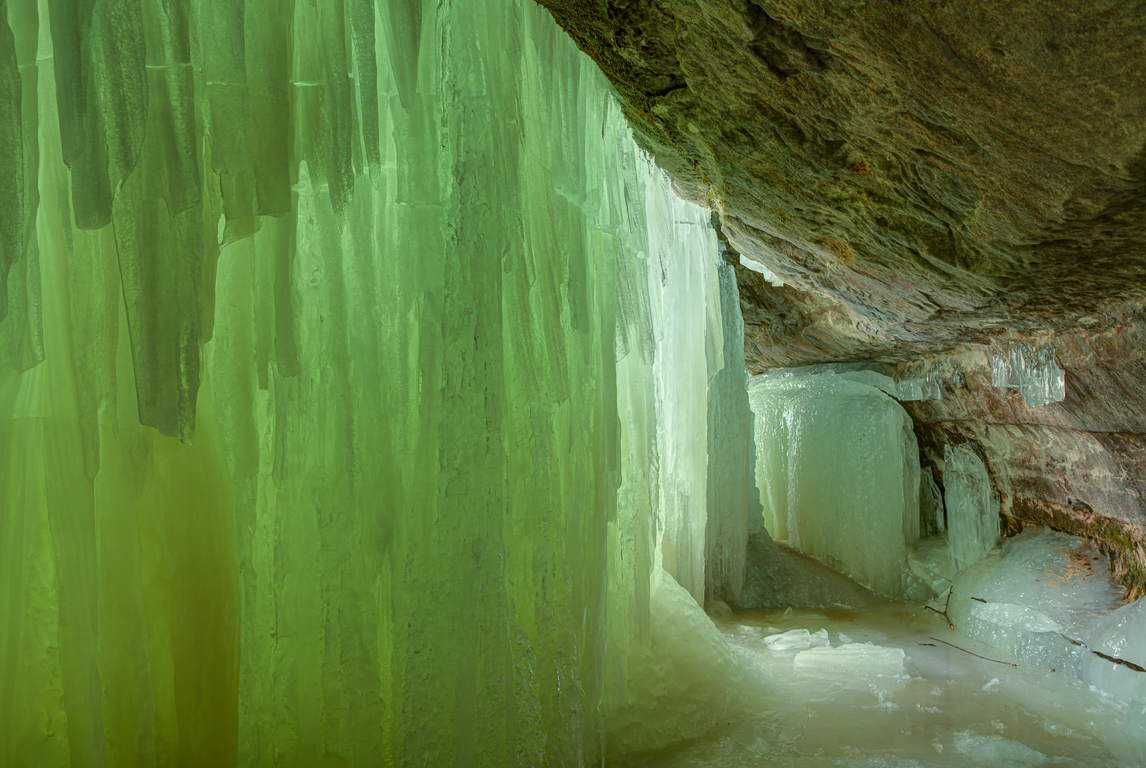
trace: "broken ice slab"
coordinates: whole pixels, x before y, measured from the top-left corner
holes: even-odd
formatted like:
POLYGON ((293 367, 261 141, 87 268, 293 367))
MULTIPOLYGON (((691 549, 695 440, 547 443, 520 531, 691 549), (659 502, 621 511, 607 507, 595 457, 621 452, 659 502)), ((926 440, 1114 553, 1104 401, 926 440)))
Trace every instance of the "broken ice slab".
POLYGON ((1018 388, 1029 407, 1040 407, 1065 400, 1065 372, 1056 359, 1054 346, 1050 343, 1036 346, 1010 341, 1005 347, 992 349, 989 354, 992 371, 992 383, 994 387, 1018 388))
POLYGON ((1109 693, 1122 701, 1136 701, 1146 705, 1146 673, 1142 672, 1146 665, 1146 597, 1108 613, 1081 637, 1092 652, 1084 656, 1081 677, 1085 682, 1109 693))
POLYGON ((776 635, 765 637, 764 641, 770 650, 777 651, 804 650, 829 645, 829 637, 826 629, 822 629, 813 634, 806 629, 796 629, 776 635))
POLYGON ((822 672, 834 675, 869 676, 904 675, 905 651, 901 648, 880 647, 870 643, 849 643, 834 647, 821 647, 802 651, 794 657, 794 670, 805 672, 822 672))
POLYGON ((1023 661, 1074 676, 1081 676, 1095 628, 1103 626, 1103 617, 1120 604, 1120 591, 1108 575, 1106 565, 1097 550, 1079 538, 1062 534, 1025 532, 1006 541, 1002 547, 970 566, 956 579, 948 609, 950 619, 960 633, 1012 654, 1023 661))

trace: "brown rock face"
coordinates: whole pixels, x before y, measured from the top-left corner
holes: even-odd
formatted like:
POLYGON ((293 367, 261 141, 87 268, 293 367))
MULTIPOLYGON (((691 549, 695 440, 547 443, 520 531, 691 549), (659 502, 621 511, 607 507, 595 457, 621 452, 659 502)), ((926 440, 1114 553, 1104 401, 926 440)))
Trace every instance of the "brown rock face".
POLYGON ((942 399, 902 403, 915 421, 923 464, 933 466, 935 478, 943 478, 945 445, 969 444, 983 459, 999 498, 1005 529, 1015 533, 1028 523, 1041 524, 1094 539, 1110 556, 1116 573, 1132 595, 1142 594, 1146 584, 1146 428, 1146 329, 1138 323, 1095 331, 1077 330, 1055 334, 1056 357, 1066 370, 1066 397, 1062 402, 1031 408, 1017 389, 993 387, 990 354, 1000 346, 965 345, 958 353, 941 355, 897 366, 899 376, 915 375, 934 364, 944 379, 942 399))
POLYGON ((961 0, 892 3, 850 0, 538 0, 602 67, 626 103, 640 139, 691 197, 714 208, 730 246, 785 280, 776 289, 745 269, 739 276, 750 370, 842 360, 908 361, 975 357, 997 336, 1053 338, 1068 378, 1066 403, 1028 409, 968 367, 967 384, 942 401, 911 406, 924 444, 941 463, 943 443, 974 441, 995 474, 1006 515, 1091 533, 1131 560, 1145 523, 1146 361, 1139 352, 1146 286, 1146 4, 1113 0, 961 0))

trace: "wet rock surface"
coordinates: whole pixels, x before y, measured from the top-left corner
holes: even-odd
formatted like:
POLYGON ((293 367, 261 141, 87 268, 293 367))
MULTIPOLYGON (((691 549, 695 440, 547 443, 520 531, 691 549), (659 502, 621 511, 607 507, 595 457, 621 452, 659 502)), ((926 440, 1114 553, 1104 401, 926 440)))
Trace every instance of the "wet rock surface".
POLYGON ((881 361, 900 365, 900 373, 935 364, 966 376, 943 400, 910 403, 924 454, 942 485, 943 445, 971 443, 987 466, 1012 529, 1033 521, 1091 536, 1118 557, 1128 585, 1146 583, 1141 541, 1146 521, 1146 330, 1146 85, 1146 5, 1100 0, 1066 4, 1040 0, 884 3, 826 0, 540 0, 616 85, 641 141, 673 176, 683 193, 714 208, 730 253, 759 263, 786 283, 777 288, 757 272, 738 266, 749 372, 832 361, 881 361), (987 352, 1003 338, 1054 344, 1068 384, 1065 401, 1030 409, 1016 390, 992 387, 987 352))

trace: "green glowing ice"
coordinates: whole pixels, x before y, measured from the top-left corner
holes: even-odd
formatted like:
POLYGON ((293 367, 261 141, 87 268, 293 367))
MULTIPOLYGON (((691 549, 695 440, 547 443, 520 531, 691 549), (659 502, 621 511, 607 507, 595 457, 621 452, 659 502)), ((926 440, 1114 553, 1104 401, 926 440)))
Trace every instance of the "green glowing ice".
MULTIPOLYGON (((525 0, 196 0, 0 0, 0 532, 0 766, 581 765, 629 742, 617 732, 634 695, 652 696, 634 677, 665 642, 666 619, 649 617, 657 598, 702 635, 712 627, 684 595, 729 597, 739 586, 752 466, 737 307, 703 212, 676 199, 636 147, 602 76, 540 9, 525 0), (688 591, 665 582, 663 563, 688 591)), ((684 679, 662 658, 652 674, 678 681, 663 717, 679 718, 663 735, 647 724, 640 747, 709 727, 728 698, 726 652, 684 679), (692 696, 709 708, 704 718, 689 718, 692 696)))

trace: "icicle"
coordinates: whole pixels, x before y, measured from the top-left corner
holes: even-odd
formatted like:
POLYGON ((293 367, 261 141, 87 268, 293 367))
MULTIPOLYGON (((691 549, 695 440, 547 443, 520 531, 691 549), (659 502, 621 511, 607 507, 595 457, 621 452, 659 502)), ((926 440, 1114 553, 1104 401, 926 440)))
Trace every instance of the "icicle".
POLYGON ((990 355, 993 387, 1018 388, 1029 407, 1042 407, 1054 402, 1062 402, 1065 398, 1065 372, 1056 359, 1053 343, 1034 346, 1017 342, 1010 342, 1001 348, 991 348, 990 355))

